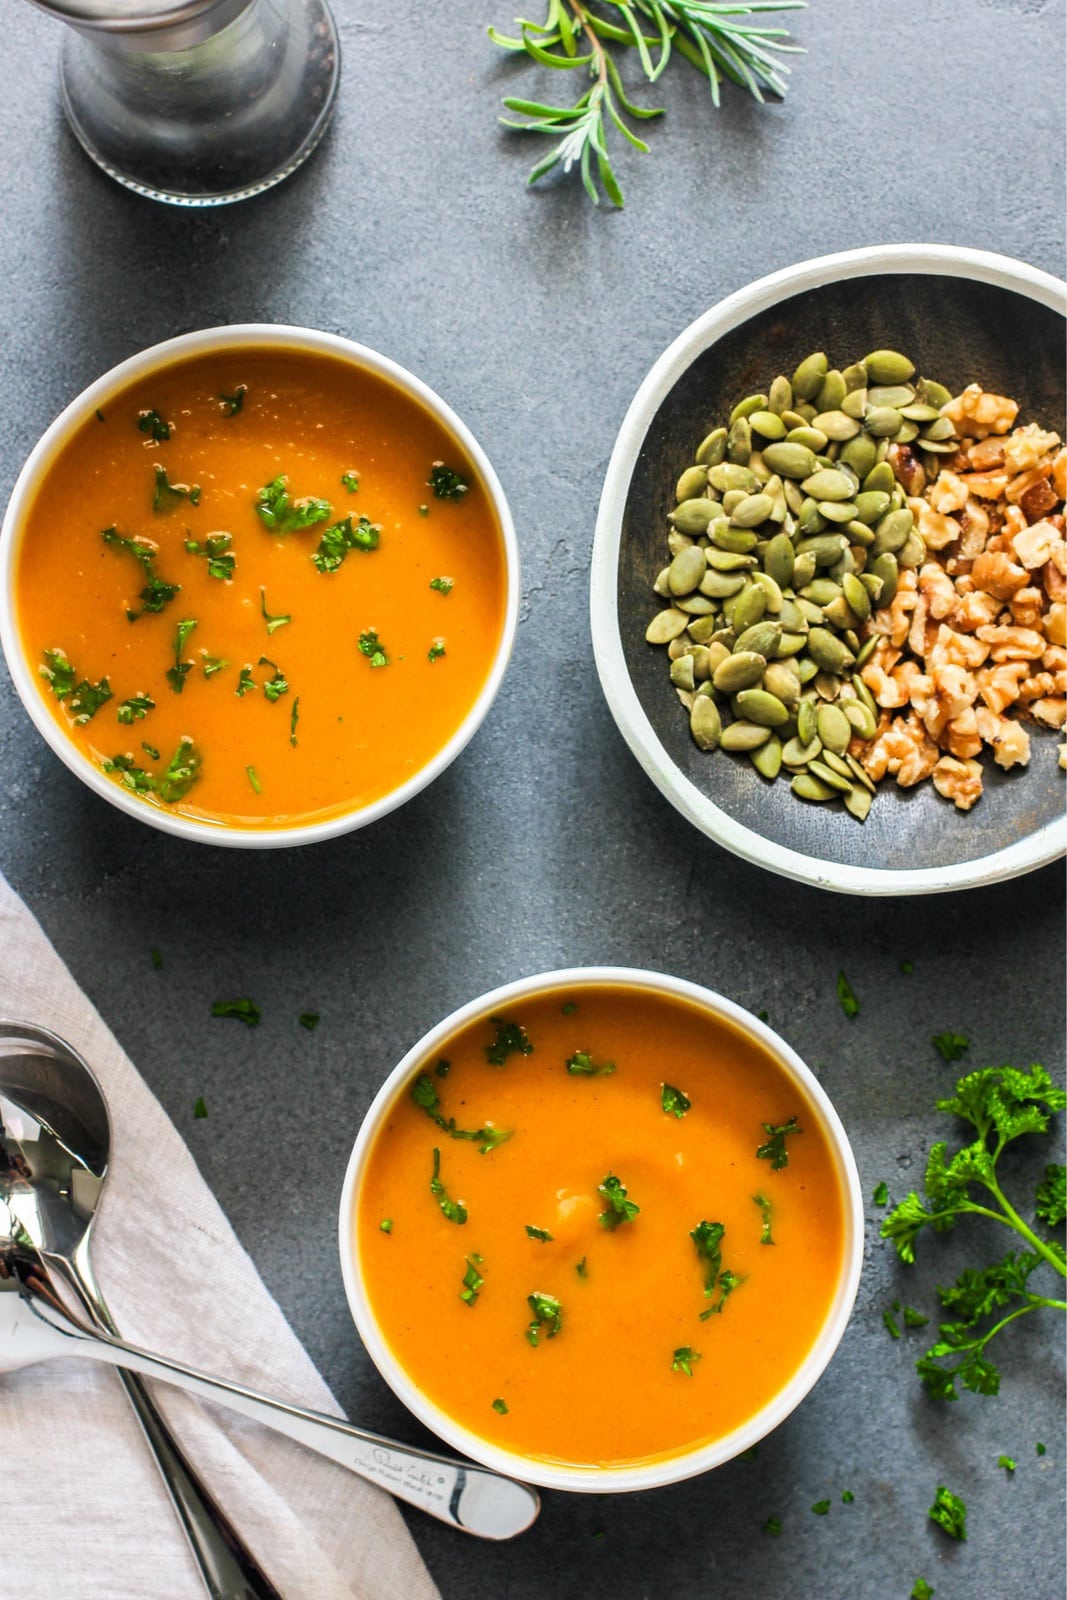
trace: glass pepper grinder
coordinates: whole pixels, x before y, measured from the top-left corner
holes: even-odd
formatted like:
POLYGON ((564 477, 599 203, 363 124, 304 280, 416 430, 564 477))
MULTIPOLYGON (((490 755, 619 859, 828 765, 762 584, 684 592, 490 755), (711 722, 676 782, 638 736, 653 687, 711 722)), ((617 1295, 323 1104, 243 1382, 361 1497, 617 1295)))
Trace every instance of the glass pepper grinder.
POLYGON ((43 10, 69 24, 61 55, 61 87, 65 113, 79 142, 94 161, 119 183, 150 198, 187 206, 216 206, 249 197, 279 183, 307 159, 325 132, 334 104, 339 74, 339 47, 335 25, 325 0, 35 0, 43 10))

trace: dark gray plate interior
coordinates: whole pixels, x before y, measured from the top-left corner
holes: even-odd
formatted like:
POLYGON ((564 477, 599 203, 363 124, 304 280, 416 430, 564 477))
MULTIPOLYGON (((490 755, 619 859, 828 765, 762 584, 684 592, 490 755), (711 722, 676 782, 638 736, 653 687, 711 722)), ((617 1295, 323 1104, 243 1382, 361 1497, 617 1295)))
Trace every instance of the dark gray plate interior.
POLYGON ((1019 401, 1019 422, 1034 421, 1064 434, 1065 396, 1064 318, 1020 294, 964 279, 889 273, 839 282, 796 295, 737 327, 700 354, 666 397, 649 428, 635 465, 624 511, 617 589, 620 630, 626 663, 639 701, 668 756, 695 786, 739 822, 780 845, 808 856, 849 865, 896 870, 936 869, 985 857, 1050 824, 1064 812, 1064 779, 1056 764, 1057 734, 1031 726, 1032 752, 1029 768, 1003 773, 986 757, 983 797, 966 816, 936 794, 929 782, 907 792, 887 781, 862 827, 838 806, 812 806, 796 800, 785 781, 764 782, 745 758, 699 752, 689 736, 688 720, 668 679, 666 651, 644 643, 645 628, 660 604, 650 587, 667 558, 667 514, 674 504, 674 485, 697 445, 743 395, 766 388, 776 372, 790 373, 811 350, 826 350, 832 365, 843 367, 878 347, 906 351, 924 373, 957 391, 973 380, 1019 401))

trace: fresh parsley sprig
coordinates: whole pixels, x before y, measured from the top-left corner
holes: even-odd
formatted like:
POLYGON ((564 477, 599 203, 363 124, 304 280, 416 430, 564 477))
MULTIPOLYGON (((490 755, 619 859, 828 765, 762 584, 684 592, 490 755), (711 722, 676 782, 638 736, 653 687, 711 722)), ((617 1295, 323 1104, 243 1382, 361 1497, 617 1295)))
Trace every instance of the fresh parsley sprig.
POLYGON ((762 101, 766 92, 783 97, 789 68, 780 58, 800 48, 785 42, 787 29, 761 26, 751 19, 761 13, 802 9, 806 0, 628 0, 547 0, 544 22, 519 19, 520 36, 507 36, 490 27, 492 42, 513 53, 524 53, 542 67, 583 72, 592 82, 572 105, 556 105, 514 97, 505 98, 504 106, 529 121, 503 119, 505 126, 560 138, 530 172, 530 184, 558 167, 566 175, 576 168, 594 205, 599 201, 598 184, 616 207, 623 206, 623 197, 608 154, 608 135, 612 128, 638 151, 649 149, 629 123, 662 116, 664 110, 634 104, 623 88, 619 64, 633 50, 649 83, 655 83, 666 69, 675 51, 708 79, 713 105, 719 106, 721 81, 726 77, 762 101))
POLYGON ((902 1261, 914 1263, 916 1241, 925 1228, 940 1233, 954 1228, 962 1215, 983 1216, 1013 1231, 1027 1248, 1014 1248, 992 1264, 962 1271, 953 1285, 937 1290, 942 1305, 954 1318, 939 1326, 939 1338, 915 1365, 926 1390, 938 1399, 958 1399, 957 1385, 976 1393, 997 1394, 1001 1375, 987 1351, 991 1341, 1012 1322, 1042 1307, 1067 1311, 1067 1300, 1036 1292, 1029 1284, 1033 1274, 1044 1267, 1067 1279, 1067 1257, 1061 1242, 1039 1230, 1040 1222, 1052 1229, 1063 1222, 1067 1200, 1067 1178, 1063 1165, 1049 1164, 1034 1193, 1032 1225, 1008 1198, 1001 1185, 998 1163, 1007 1146, 1022 1135, 1046 1133, 1051 1115, 1067 1106, 1067 1096, 1037 1063, 1027 1071, 1010 1067, 985 1068, 958 1079, 954 1096, 937 1101, 937 1108, 970 1124, 977 1137, 950 1156, 946 1140, 932 1146, 924 1178, 924 1196, 912 1191, 882 1222, 881 1235, 892 1240, 902 1261))

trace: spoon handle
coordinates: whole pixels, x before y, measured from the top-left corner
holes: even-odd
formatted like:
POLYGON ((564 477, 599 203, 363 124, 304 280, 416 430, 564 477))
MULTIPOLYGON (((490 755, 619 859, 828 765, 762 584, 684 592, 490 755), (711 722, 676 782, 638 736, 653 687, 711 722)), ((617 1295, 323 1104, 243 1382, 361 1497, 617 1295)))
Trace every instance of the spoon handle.
POLYGON ((208 1376, 179 1362, 141 1350, 109 1334, 78 1323, 53 1300, 34 1293, 31 1304, 39 1316, 76 1345, 76 1353, 161 1380, 238 1411, 330 1459, 451 1526, 489 1540, 504 1540, 525 1531, 537 1517, 541 1505, 535 1490, 526 1485, 469 1463, 399 1444, 335 1418, 268 1397, 233 1382, 208 1376))
MULTIPOLYGON (((142 1377, 119 1366, 115 1372, 134 1410, 201 1575, 210 1600, 284 1600, 255 1559, 223 1511, 194 1470, 157 1407, 142 1377)), ((71 1259, 46 1255, 53 1277, 61 1277, 80 1301, 95 1327, 116 1337, 118 1332, 94 1275, 87 1246, 88 1232, 71 1259)))

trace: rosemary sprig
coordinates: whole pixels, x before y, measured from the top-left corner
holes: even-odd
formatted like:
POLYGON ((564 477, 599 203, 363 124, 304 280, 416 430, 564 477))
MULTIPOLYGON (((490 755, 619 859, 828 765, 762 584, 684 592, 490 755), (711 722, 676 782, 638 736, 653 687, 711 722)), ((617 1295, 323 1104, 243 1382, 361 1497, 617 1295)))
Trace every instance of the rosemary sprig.
POLYGON ((780 56, 800 50, 787 42, 787 29, 757 25, 751 18, 762 13, 803 9, 807 0, 548 0, 544 22, 518 18, 519 37, 505 36, 490 26, 489 34, 494 43, 549 68, 584 71, 592 82, 573 105, 554 105, 512 96, 504 99, 505 108, 530 120, 501 119, 508 128, 562 137, 528 175, 532 184, 558 166, 566 175, 576 166, 593 204, 599 203, 598 181, 613 204, 622 207, 623 197, 611 163, 607 140, 612 126, 635 148, 645 153, 648 148, 626 119, 646 120, 662 115, 664 109, 637 106, 624 92, 618 63, 630 50, 636 51, 644 77, 653 84, 662 76, 675 50, 708 79, 713 105, 719 106, 722 79, 729 79, 763 102, 766 91, 784 97, 789 69, 780 56))

